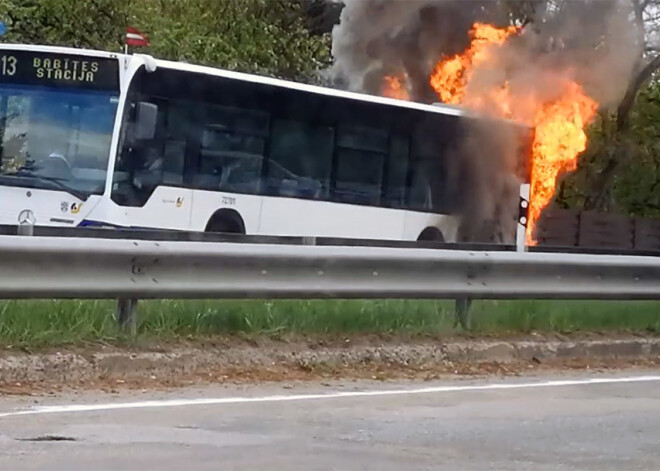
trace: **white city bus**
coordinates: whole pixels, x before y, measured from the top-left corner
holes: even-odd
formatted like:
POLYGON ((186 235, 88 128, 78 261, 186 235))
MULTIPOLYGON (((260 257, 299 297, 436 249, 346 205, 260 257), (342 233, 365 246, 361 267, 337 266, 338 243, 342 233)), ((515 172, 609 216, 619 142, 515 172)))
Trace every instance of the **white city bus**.
POLYGON ((79 49, 3 44, 0 53, 0 224, 16 225, 19 212, 30 209, 39 225, 72 227, 89 226, 223 232, 270 235, 403 240, 455 240, 458 224, 448 192, 446 163, 441 157, 455 143, 461 109, 398 101, 189 64, 157 60, 145 55, 128 55, 79 49))

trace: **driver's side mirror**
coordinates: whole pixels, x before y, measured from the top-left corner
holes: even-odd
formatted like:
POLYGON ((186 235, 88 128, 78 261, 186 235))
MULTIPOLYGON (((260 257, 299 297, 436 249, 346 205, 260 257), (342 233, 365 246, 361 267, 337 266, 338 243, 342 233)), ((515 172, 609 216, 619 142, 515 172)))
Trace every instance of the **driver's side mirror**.
POLYGON ((138 102, 136 105, 136 110, 134 132, 134 136, 135 140, 149 140, 154 138, 157 123, 158 107, 156 104, 145 102, 138 102))

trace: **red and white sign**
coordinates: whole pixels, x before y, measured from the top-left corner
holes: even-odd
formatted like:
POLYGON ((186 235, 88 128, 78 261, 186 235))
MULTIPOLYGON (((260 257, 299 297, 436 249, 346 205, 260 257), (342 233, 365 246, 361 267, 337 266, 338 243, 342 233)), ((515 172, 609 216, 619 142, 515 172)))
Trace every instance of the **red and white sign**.
POLYGON ((147 36, 136 29, 129 26, 126 31, 126 43, 128 46, 141 47, 148 46, 149 42, 147 36))

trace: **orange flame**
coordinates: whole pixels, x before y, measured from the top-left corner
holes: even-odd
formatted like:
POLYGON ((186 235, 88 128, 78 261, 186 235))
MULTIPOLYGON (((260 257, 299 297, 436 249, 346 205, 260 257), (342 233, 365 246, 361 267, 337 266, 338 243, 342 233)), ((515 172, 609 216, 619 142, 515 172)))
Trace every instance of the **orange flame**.
POLYGON ((578 157, 587 147, 586 127, 595 117, 598 107, 598 103, 586 95, 581 86, 573 81, 567 81, 559 99, 539 107, 534 118, 535 137, 533 142, 532 171, 530 190, 531 196, 527 236, 529 245, 534 245, 533 230, 543 210, 553 199, 558 178, 564 173, 576 170, 578 157))
POLYGON ((515 27, 500 29, 490 25, 479 23, 475 23, 469 34, 472 38, 471 45, 465 53, 438 62, 430 78, 431 85, 438 94, 443 103, 452 104, 462 104, 466 86, 472 76, 474 70, 489 63, 492 59, 492 50, 493 46, 501 45, 512 35, 519 30, 515 27))
POLYGON ((410 100, 410 96, 406 87, 404 84, 406 80, 405 78, 400 78, 392 76, 385 76, 383 80, 382 95, 391 98, 409 101, 410 100))
POLYGON ((528 245, 535 245, 534 230, 543 210, 552 200, 555 194, 557 179, 565 172, 575 170, 579 154, 585 150, 587 142, 585 129, 595 116, 598 104, 585 93, 579 84, 567 78, 563 79, 555 98, 549 102, 534 96, 514 96, 507 81, 486 87, 480 86, 478 91, 468 87, 477 69, 494 69, 499 66, 496 51, 513 35, 520 30, 515 27, 502 28, 476 23, 470 33, 472 39, 470 47, 462 54, 438 61, 430 78, 430 84, 444 103, 462 105, 475 110, 522 122, 534 128, 534 141, 532 145, 532 155, 529 214, 526 237, 528 245))

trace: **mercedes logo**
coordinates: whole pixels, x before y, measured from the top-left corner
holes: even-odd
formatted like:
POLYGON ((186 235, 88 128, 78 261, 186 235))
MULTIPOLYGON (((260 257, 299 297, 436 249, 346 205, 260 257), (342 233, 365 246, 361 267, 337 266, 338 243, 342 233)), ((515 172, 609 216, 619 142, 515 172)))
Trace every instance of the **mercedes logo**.
POLYGON ((25 209, 20 212, 18 216, 18 221, 20 225, 31 225, 33 226, 36 222, 36 218, 34 214, 31 210, 27 209, 25 209))

